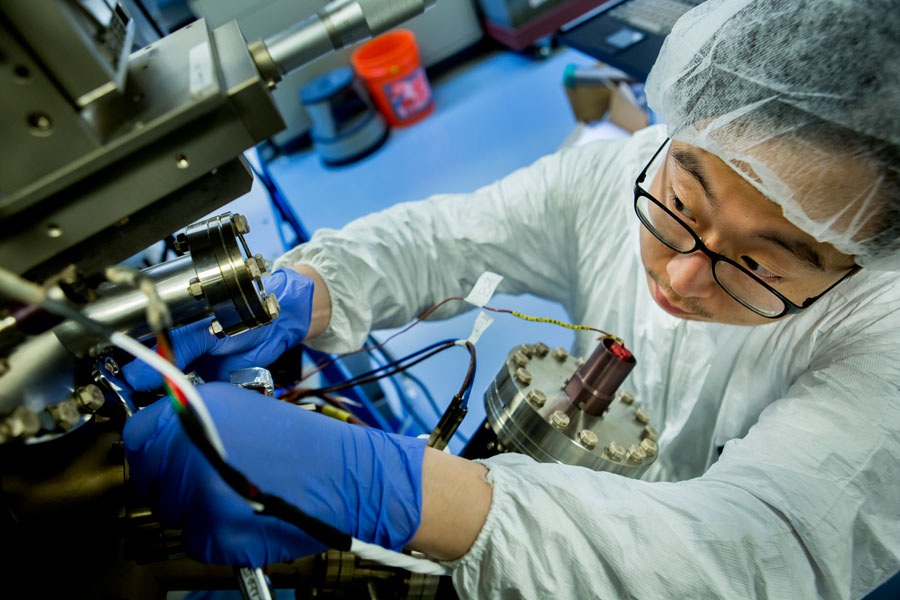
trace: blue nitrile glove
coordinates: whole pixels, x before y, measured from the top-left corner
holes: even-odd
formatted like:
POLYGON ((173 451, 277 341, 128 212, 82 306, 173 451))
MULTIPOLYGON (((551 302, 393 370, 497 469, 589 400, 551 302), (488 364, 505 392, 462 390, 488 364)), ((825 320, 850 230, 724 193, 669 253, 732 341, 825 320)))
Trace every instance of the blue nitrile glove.
MULTIPOLYGON (((380 430, 349 424, 229 384, 212 382, 198 387, 222 438, 229 462, 264 492, 275 494, 311 515, 358 539, 397 550, 406 546, 419 527, 422 499, 422 465, 426 440, 386 433, 380 430)), ((218 475, 185 434, 169 400, 161 400, 140 411, 126 423, 123 435, 131 480, 139 492, 151 496, 159 518, 166 524, 182 528, 187 553, 206 563, 256 567, 321 552, 324 547, 292 525, 271 516, 258 515, 218 475)))
MULTIPOLYGON (((276 295, 281 308, 279 316, 270 324, 233 336, 218 338, 208 331, 211 318, 176 329, 171 332, 176 364, 183 369, 191 365, 203 379, 228 381, 231 371, 243 368, 268 366, 288 349, 301 343, 306 337, 310 324, 314 285, 312 280, 291 269, 280 269, 264 279, 265 290, 276 295)), ((124 379, 137 391, 147 391, 161 387, 163 382, 159 373, 141 360, 134 360, 123 368, 124 379)))

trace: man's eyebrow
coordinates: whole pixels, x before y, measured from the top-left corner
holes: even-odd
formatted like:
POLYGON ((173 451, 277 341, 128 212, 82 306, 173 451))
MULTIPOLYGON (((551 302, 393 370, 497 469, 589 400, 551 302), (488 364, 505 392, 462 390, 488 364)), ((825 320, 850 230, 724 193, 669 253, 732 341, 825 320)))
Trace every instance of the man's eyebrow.
POLYGON ((678 165, 698 182, 714 206, 716 198, 712 191, 702 165, 696 156, 692 153, 686 150, 677 148, 672 148, 671 155, 678 165))
POLYGON ((805 241, 787 238, 773 232, 765 232, 757 234, 758 237, 776 244, 787 250, 797 257, 817 270, 824 271, 824 262, 820 254, 809 244, 805 241))

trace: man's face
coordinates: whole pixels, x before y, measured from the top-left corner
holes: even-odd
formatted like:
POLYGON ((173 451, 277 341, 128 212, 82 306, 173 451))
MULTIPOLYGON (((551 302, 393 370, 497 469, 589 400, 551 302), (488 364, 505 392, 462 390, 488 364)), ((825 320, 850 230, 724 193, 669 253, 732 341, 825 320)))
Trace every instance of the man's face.
MULTIPOLYGON (((796 304, 801 305, 806 299, 820 294, 844 275, 853 265, 853 258, 841 253, 828 244, 818 242, 789 222, 783 215, 780 207, 766 198, 745 180, 714 155, 696 147, 673 141, 649 190, 654 197, 667 206, 698 234, 709 249, 732 259, 796 304)), ((647 275, 649 291, 659 306, 671 314, 686 319, 745 325, 765 324, 773 321, 751 311, 732 298, 714 279, 709 258, 701 251, 685 255, 674 252, 641 226, 641 256, 647 275)))

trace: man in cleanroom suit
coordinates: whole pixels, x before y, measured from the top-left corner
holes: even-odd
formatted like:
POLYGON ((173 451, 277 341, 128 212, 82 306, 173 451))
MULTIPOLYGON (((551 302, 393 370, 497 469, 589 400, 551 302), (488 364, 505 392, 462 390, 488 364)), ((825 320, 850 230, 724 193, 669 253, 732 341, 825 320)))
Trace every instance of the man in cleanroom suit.
MULTIPOLYGON (((640 360, 628 384, 660 427, 658 459, 641 480, 505 454, 477 463, 422 447, 423 441, 347 425, 221 384, 200 386, 233 463, 259 485, 356 538, 394 549, 412 547, 448 564, 461 597, 590 598, 859 598, 900 569, 900 129, 900 12, 889 2, 712 0, 685 15, 668 39, 646 86, 652 108, 668 122, 621 140, 563 150, 472 194, 438 196, 362 218, 339 231, 322 231, 281 258, 268 284, 279 296, 285 314, 271 327, 221 342, 204 333, 203 324, 174 332, 182 364, 202 356, 227 371, 239 363, 264 364, 300 341, 334 353, 358 348, 371 328, 399 326, 443 298, 465 292, 486 269, 503 275, 502 293, 533 293, 561 303, 573 320, 599 326, 627 340, 640 360)), ((164 519, 183 525, 191 554, 208 562, 255 566, 318 552, 323 546, 289 525, 255 514, 218 480, 185 436, 167 403, 157 403, 132 419, 124 433, 134 481, 154 497, 164 519)), ((126 375, 137 388, 157 383, 144 365, 133 364, 126 375)), ((577 337, 574 352, 586 356, 596 341, 588 334, 577 337)))

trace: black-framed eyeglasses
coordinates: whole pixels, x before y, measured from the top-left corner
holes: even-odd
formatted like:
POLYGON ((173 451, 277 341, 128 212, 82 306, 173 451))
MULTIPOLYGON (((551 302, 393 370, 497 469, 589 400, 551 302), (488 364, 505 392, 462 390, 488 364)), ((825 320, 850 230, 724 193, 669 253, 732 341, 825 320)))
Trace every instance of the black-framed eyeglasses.
POLYGON ((634 187, 634 201, 635 211, 643 226, 661 242, 677 253, 688 254, 701 251, 710 259, 713 277, 719 286, 738 302, 758 315, 772 319, 799 312, 808 307, 836 286, 856 273, 861 268, 855 265, 837 281, 820 294, 806 299, 799 305, 794 303, 744 267, 725 256, 712 251, 707 247, 699 235, 666 206, 641 186, 652 163, 668 144, 670 139, 666 139, 637 177, 634 187))

